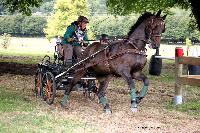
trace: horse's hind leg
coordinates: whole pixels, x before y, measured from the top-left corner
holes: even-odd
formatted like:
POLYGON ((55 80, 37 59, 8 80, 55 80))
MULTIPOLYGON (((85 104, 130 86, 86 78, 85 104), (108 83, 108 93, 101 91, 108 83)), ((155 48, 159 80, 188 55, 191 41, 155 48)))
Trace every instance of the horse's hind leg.
POLYGON ((60 103, 62 107, 66 107, 65 106, 69 99, 70 92, 71 92, 73 88, 80 79, 84 76, 85 72, 85 70, 80 70, 76 72, 73 79, 72 80, 70 84, 70 87, 65 89, 64 97, 63 98, 60 103))
POLYGON ((99 87, 97 93, 96 93, 99 99, 99 102, 103 105, 104 109, 104 112, 110 114, 111 112, 108 102, 108 101, 105 96, 106 92, 106 88, 108 87, 109 79, 110 81, 110 76, 106 76, 108 77, 101 78, 97 78, 99 82, 99 87))
POLYGON ((137 98, 137 103, 138 103, 144 98, 147 93, 149 84, 149 80, 143 73, 139 72, 140 73, 135 73, 133 74, 133 78, 135 78, 137 80, 143 81, 144 84, 143 87, 139 93, 139 96, 137 98))
POLYGON ((128 71, 124 71, 121 73, 122 79, 123 77, 128 84, 130 89, 131 101, 131 109, 133 112, 137 111, 137 104, 136 99, 137 101, 137 96, 135 86, 135 84, 130 73, 130 71, 126 70, 128 71))

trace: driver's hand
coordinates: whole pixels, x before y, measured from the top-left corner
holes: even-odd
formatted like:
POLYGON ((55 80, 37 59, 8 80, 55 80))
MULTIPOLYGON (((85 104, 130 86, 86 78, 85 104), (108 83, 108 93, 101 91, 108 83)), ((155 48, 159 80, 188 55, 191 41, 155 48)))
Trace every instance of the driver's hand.
POLYGON ((88 45, 89 44, 84 42, 82 43, 83 47, 87 47, 88 45))
POLYGON ((86 41, 82 41, 81 43, 83 47, 87 47, 89 43, 86 41))
POLYGON ((68 38, 67 41, 70 42, 74 41, 74 39, 72 38, 68 38))

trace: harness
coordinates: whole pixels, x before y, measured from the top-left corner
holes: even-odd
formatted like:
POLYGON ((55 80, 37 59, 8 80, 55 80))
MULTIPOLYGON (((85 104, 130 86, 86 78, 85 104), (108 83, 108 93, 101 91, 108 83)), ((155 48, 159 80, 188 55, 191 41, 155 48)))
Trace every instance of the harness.
POLYGON ((108 71, 110 72, 110 66, 109 61, 124 55, 127 54, 136 54, 144 56, 146 56, 146 49, 142 50, 138 49, 138 48, 134 43, 129 40, 125 40, 120 44, 123 45, 124 43, 124 41, 126 41, 125 45, 127 43, 132 45, 134 48, 135 49, 123 49, 121 46, 120 51, 121 52, 116 53, 118 54, 112 55, 107 54, 110 53, 109 50, 109 48, 105 50, 105 60, 106 66, 108 71))
MULTIPOLYGON (((90 59, 96 57, 94 56, 101 52, 104 52, 104 58, 95 63, 88 63, 83 66, 84 67, 77 70, 78 71, 89 68, 90 67, 94 66, 98 64, 102 64, 103 63, 106 67, 107 71, 110 72, 110 65, 109 61, 117 58, 124 55, 125 54, 137 54, 143 56, 147 57, 146 56, 146 49, 142 50, 139 50, 136 45, 132 43, 131 45, 133 45, 135 49, 122 49, 124 48, 120 47, 120 52, 116 53, 118 54, 111 55, 110 53, 111 49, 110 51, 111 47, 116 43, 110 44, 107 45, 102 49, 96 52, 90 56, 88 57, 92 57, 88 59, 90 59)), ((126 40, 125 40, 120 44, 123 45, 125 41, 129 42, 126 40)))

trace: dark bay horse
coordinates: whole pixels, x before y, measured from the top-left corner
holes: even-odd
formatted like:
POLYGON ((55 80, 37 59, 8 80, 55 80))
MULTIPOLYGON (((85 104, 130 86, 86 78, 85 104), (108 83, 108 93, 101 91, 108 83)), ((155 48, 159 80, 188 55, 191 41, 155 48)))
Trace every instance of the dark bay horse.
POLYGON ((107 100, 105 96, 106 91, 109 81, 110 77, 115 76, 122 77, 128 84, 130 89, 131 105, 131 110, 136 111, 139 103, 143 99, 147 92, 149 84, 149 80, 142 72, 147 60, 146 57, 146 50, 145 46, 150 39, 151 43, 151 47, 155 49, 160 46, 161 35, 165 30, 165 25, 164 21, 166 16, 160 17, 161 10, 156 15, 149 13, 145 13, 139 17, 137 22, 131 28, 128 34, 128 38, 123 40, 118 41, 114 41, 109 44, 107 48, 103 45, 99 43, 93 44, 87 47, 83 54, 83 59, 100 50, 102 51, 90 59, 84 62, 84 70, 82 65, 80 66, 75 74, 74 78, 71 83, 71 87, 67 88, 64 96, 61 102, 61 106, 65 106, 69 98, 69 95, 73 87, 81 77, 83 77, 87 70, 94 72, 99 83, 98 91, 96 93, 99 99, 99 102, 103 105, 105 113, 111 113, 111 111, 107 100), (136 91, 135 84, 133 79, 143 81, 144 85, 140 92, 137 95, 136 91))

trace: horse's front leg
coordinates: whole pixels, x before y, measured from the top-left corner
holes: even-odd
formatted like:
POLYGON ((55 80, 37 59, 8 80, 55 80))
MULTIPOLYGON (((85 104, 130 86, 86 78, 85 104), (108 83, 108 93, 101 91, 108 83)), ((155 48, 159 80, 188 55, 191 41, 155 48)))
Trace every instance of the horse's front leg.
POLYGON ((64 97, 63 98, 60 103, 61 105, 61 107, 65 107, 69 99, 70 92, 71 92, 73 88, 80 79, 84 76, 85 72, 85 70, 79 70, 81 71, 77 71, 74 76, 74 77, 71 82, 70 85, 70 87, 65 89, 64 97))
POLYGON ((138 97, 137 98, 137 103, 140 103, 143 98, 144 98, 147 93, 149 84, 149 78, 148 80, 147 76, 146 76, 141 72, 137 72, 139 73, 135 73, 132 75, 134 79, 138 80, 143 81, 143 87, 139 93, 138 97))
POLYGON ((99 77, 97 78, 99 82, 99 85, 97 93, 96 93, 99 99, 99 104, 100 102, 103 106, 104 110, 105 113, 110 114, 111 112, 110 105, 109 107, 108 101, 105 95, 106 93, 106 89, 107 89, 110 78, 110 76, 106 76, 108 77, 100 78, 99 77))
POLYGON ((128 84, 130 89, 131 101, 131 110, 134 112, 138 111, 137 110, 137 96, 135 86, 134 79, 133 81, 131 74, 130 75, 130 71, 127 70, 127 71, 124 70, 121 74, 122 78, 125 79, 125 80, 128 84))

